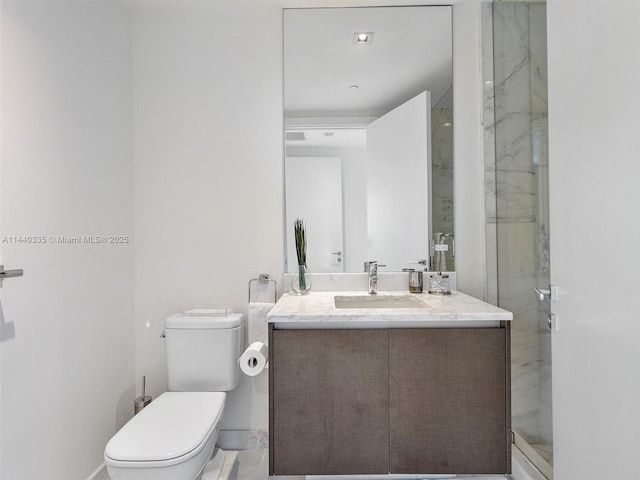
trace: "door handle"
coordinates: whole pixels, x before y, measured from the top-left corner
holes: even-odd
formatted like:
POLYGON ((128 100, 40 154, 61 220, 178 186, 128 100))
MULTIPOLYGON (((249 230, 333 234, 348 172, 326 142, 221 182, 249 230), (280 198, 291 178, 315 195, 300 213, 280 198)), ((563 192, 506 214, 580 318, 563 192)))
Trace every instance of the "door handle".
POLYGON ((2 287, 3 281, 6 278, 22 277, 24 273, 22 269, 18 269, 6 270, 4 269, 4 265, 0 265, 0 287, 2 287))
POLYGON ((544 301, 545 297, 547 296, 551 296, 551 290, 549 289, 545 289, 535 288, 535 291, 540 301, 544 301))
POLYGON ((558 298, 558 287, 555 285, 550 285, 548 289, 536 288, 534 289, 540 301, 544 301, 545 297, 549 296, 552 301, 556 301, 558 298))
POLYGON ((342 262, 342 252, 340 251, 336 251, 338 252, 331 252, 332 255, 337 255, 337 262, 342 262))

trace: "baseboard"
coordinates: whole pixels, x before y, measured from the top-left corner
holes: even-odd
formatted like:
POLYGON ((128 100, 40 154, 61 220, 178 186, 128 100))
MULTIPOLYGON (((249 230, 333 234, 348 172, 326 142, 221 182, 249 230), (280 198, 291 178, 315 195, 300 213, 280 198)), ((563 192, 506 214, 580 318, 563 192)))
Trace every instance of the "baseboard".
POLYGON ((269 436, 267 430, 221 430, 216 445, 225 450, 244 450, 258 448, 268 448, 268 440, 269 436))
POLYGON ((110 480, 110 478, 108 474, 106 468, 106 466, 103 462, 87 479, 88 480, 110 480))

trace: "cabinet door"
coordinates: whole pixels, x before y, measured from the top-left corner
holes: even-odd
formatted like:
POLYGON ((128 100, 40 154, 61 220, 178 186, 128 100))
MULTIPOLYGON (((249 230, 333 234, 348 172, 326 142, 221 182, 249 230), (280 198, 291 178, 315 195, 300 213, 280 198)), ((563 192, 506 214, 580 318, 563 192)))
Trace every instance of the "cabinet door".
POLYGON ((271 339, 270 382, 270 475, 341 474, 380 474, 389 472, 388 369, 388 330, 273 330, 271 339))
POLYGON ((508 337, 506 328, 462 328, 458 329, 396 329, 389 332, 390 371, 390 473, 471 474, 509 473, 510 469, 509 431, 510 427, 508 396, 508 337))

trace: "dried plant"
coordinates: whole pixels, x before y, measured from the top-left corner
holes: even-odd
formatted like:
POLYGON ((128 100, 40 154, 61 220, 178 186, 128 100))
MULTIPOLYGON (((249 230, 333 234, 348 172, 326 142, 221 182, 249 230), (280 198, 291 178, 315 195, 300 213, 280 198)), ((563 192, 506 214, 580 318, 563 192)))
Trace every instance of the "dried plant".
POLYGON ((306 228, 303 220, 298 218, 294 223, 294 229, 296 248, 297 257, 298 261, 298 265, 302 265, 306 266, 306 234, 305 230, 306 228))

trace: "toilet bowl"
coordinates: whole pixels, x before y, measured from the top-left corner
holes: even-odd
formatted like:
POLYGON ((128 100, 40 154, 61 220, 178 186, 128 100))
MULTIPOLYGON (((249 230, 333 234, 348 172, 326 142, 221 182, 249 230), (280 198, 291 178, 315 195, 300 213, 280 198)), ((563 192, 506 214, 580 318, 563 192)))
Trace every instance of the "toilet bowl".
MULTIPOLYGON (((114 435, 105 448, 104 457, 108 474, 112 480, 198 480, 213 455, 226 399, 226 392, 235 389, 241 379, 237 362, 244 344, 244 317, 240 314, 217 316, 177 314, 170 317, 165 321, 165 336, 167 355, 168 392, 162 394, 136 415, 114 435)), ((224 455, 217 455, 209 466, 218 465, 224 455)), ((218 477, 207 473, 207 479, 218 477)))
POLYGON ((105 450, 105 464, 112 480, 158 480, 197 479, 212 455, 219 432, 219 424, 224 408, 226 392, 165 392, 124 426, 108 443, 105 450))

